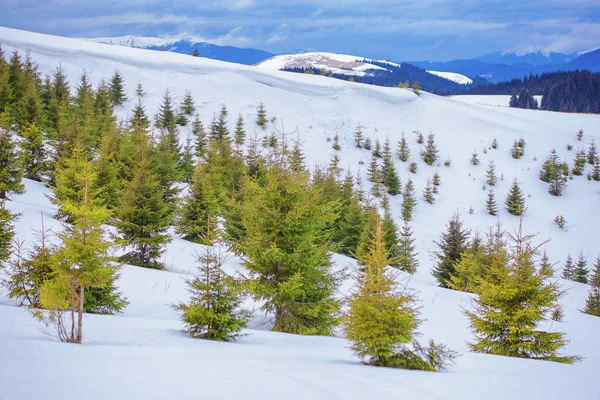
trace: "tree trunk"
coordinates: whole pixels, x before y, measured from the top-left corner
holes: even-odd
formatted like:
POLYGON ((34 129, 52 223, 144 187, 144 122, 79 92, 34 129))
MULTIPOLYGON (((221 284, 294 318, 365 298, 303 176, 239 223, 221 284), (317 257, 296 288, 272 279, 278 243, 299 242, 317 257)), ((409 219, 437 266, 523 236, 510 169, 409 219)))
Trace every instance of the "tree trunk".
POLYGON ((78 320, 77 337, 76 342, 80 344, 81 344, 82 340, 82 330, 83 320, 84 298, 84 286, 82 285, 81 284, 79 293, 78 310, 78 320))

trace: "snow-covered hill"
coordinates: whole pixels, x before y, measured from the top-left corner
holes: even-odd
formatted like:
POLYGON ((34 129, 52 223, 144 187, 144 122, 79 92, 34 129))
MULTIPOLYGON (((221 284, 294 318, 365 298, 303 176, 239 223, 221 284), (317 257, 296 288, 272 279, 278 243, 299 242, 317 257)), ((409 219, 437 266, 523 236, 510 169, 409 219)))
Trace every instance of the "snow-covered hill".
MULTIPOLYGON (((0 293, 0 399, 50 399, 163 398, 312 399, 416 398, 425 400, 458 399, 597 399, 600 350, 597 345, 600 319, 580 313, 589 286, 560 280, 567 293, 563 300, 565 320, 546 324, 545 329, 566 332, 571 342, 563 352, 585 356, 583 364, 571 365, 470 353, 466 344, 472 337, 461 308, 469 306, 471 295, 438 288, 431 275, 433 242, 453 212, 460 211, 467 227, 485 233, 497 220, 485 211, 485 166, 493 160, 502 179, 496 189, 496 199, 501 205, 513 179, 519 179, 526 196, 525 230, 551 242, 545 246, 552 261, 558 262, 581 251, 593 260, 598 254, 600 184, 580 177, 570 180, 563 197, 552 197, 538 177, 540 163, 553 148, 572 166, 573 155, 565 146, 587 146, 593 138, 600 143, 600 116, 543 112, 468 103, 423 92, 419 97, 409 90, 365 85, 322 77, 226 63, 208 59, 108 45, 0 28, 0 41, 5 52, 29 50, 46 74, 62 63, 73 86, 84 69, 95 84, 118 69, 124 77, 129 98, 134 100, 136 83, 142 82, 147 93, 145 98, 148 114, 153 115, 166 88, 179 98, 189 89, 199 106, 200 117, 207 122, 224 103, 233 115, 242 114, 251 133, 258 103, 264 102, 269 116, 284 122, 287 133, 297 129, 309 165, 326 164, 334 152, 328 139, 337 134, 340 139, 340 166, 360 174, 365 182, 370 153, 354 147, 352 133, 359 123, 369 138, 396 142, 404 131, 419 169, 412 175, 404 162, 394 161, 403 183, 412 178, 419 194, 437 169, 441 174, 441 187, 434 206, 419 200, 412 222, 421 267, 406 283, 418 292, 425 321, 420 330, 424 339, 434 338, 463 354, 447 372, 437 373, 398 370, 362 366, 350 351, 348 342, 341 338, 305 337, 265 332, 269 325, 257 310, 248 334, 235 343, 216 343, 190 339, 180 332, 181 324, 170 305, 186 297, 183 280, 194 267, 192 254, 199 246, 176 238, 168 247, 163 259, 170 271, 157 271, 125 266, 118 284, 131 303, 121 316, 85 316, 83 346, 60 343, 22 308, 17 308, 0 293), (430 167, 421 162, 414 132, 435 133, 442 164, 430 167), (526 143, 524 158, 514 161, 509 152, 514 140, 523 137, 526 143), (566 231, 559 230, 552 220, 561 213, 568 222, 566 231), (472 152, 477 150, 482 164, 473 167, 470 162, 472 152), (581 143, 574 136, 581 127, 585 133, 581 143), (489 149, 494 137, 499 143, 498 150, 489 149), (448 157, 452 162, 450 168, 442 165, 448 157)), ((23 213, 16 227, 19 238, 30 244, 42 212, 47 225, 60 230, 59 223, 51 218, 56 210, 43 195, 48 189, 27 180, 27 192, 7 203, 10 210, 23 213)), ((498 216, 505 229, 513 230, 519 221, 502 208, 498 216)), ((346 257, 335 256, 336 265, 354 270, 357 265, 346 257)), ((401 198, 391 198, 391 210, 399 221, 401 198)), ((134 102, 130 101, 116 111, 125 118, 134 102)), ((339 290, 342 298, 353 288, 350 279, 339 290)), ((226 264, 229 269, 243 268, 235 256, 226 264)))
POLYGON ((434 75, 447 79, 462 85, 470 84, 474 81, 473 80, 461 74, 450 72, 444 72, 428 70, 427 72, 434 75))

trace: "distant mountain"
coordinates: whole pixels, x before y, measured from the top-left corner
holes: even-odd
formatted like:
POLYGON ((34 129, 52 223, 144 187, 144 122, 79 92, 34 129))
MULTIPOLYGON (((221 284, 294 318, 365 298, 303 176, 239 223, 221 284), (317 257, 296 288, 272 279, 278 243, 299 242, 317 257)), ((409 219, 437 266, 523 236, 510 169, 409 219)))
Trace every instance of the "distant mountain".
POLYGON ((274 54, 262 50, 250 48, 241 48, 230 46, 219 46, 207 42, 190 39, 169 39, 145 37, 126 36, 122 37, 93 38, 85 40, 109 44, 153 50, 161 50, 192 55, 194 50, 198 50, 199 56, 217 60, 248 65, 252 65, 274 56, 274 54))
POLYGON ((600 72, 600 48, 595 50, 584 52, 580 55, 568 63, 567 66, 571 69, 586 69, 592 72, 600 72))
POLYGON ((513 65, 523 63, 533 65, 560 64, 566 63, 575 57, 574 56, 561 53, 545 51, 539 48, 525 48, 514 51, 502 51, 486 54, 475 58, 475 60, 479 60, 487 63, 513 65))

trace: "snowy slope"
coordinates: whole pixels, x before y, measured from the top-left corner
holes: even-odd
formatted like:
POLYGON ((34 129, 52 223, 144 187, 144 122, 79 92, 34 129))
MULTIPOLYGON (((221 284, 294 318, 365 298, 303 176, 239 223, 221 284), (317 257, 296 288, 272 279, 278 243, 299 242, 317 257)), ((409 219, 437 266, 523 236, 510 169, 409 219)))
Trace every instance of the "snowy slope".
MULTIPOLYGON (((364 59, 364 57, 332 53, 318 52, 309 52, 309 53, 278 55, 257 64, 258 66, 274 70, 280 70, 284 68, 310 68, 323 69, 335 73, 350 75, 358 75, 363 76, 367 74, 365 71, 370 69, 381 70, 386 70, 384 68, 360 61, 364 59)), ((392 64, 397 66, 399 64, 392 64)))
MULTIPOLYGON (((586 361, 574 366, 469 353, 466 342, 472 339, 461 307, 469 307, 470 295, 438 288, 430 274, 433 242, 455 210, 459 210, 467 227, 484 232, 497 220, 485 212, 485 166, 493 159, 504 178, 496 188, 496 200, 501 205, 513 178, 519 179, 527 197, 526 231, 552 241, 546 247, 552 261, 563 261, 567 254, 582 251, 591 258, 597 257, 600 215, 597 211, 600 184, 578 177, 571 181, 563 197, 551 197, 537 175, 542 159, 554 148, 572 165, 573 154, 565 149, 567 144, 586 146, 593 137, 600 143, 600 116, 556 113, 485 106, 397 88, 384 88, 301 74, 294 74, 179 55, 106 45, 0 28, 0 41, 5 51, 28 51, 46 73, 62 63, 73 85, 84 68, 95 84, 118 68, 124 77, 129 98, 133 99, 138 80, 148 93, 145 99, 149 116, 153 114, 166 87, 179 97, 189 88, 196 100, 201 118, 206 122, 225 103, 233 116, 240 112, 247 122, 246 130, 251 133, 258 103, 264 101, 268 113, 303 141, 308 164, 326 164, 334 151, 327 139, 336 134, 340 135, 340 165, 364 176, 371 154, 353 147, 352 132, 359 123, 370 138, 398 140, 404 131, 420 169, 411 175, 406 164, 396 160, 396 166, 403 182, 412 177, 419 194, 437 168, 441 175, 440 192, 433 207, 420 200, 415 210, 412 224, 421 266, 407 284, 418 291, 422 306, 423 339, 433 338, 462 353, 455 366, 440 374, 366 367, 359 364, 342 338, 301 337, 267 332, 269 325, 258 310, 247 335, 234 344, 213 343, 190 339, 178 331, 182 327, 170 305, 186 297, 183 279, 193 267, 191 252, 200 247, 176 238, 163 256, 169 272, 125 266, 118 284, 131 303, 120 316, 85 316, 83 346, 60 344, 24 310, 16 307, 0 293, 0 395, 12 399, 81 399, 78 389, 86 388, 86 399, 127 398, 164 399, 212 398, 267 399, 324 399, 405 398, 432 399, 562 399, 566 398, 597 399, 597 372, 600 367, 600 350, 597 346, 600 319, 581 314, 588 286, 560 280, 566 289, 564 322, 549 323, 545 328, 566 332, 571 341, 564 353, 583 355, 586 361), (419 146, 412 131, 419 129, 425 134, 433 131, 443 160, 450 156, 452 167, 428 167, 418 159, 419 146), (525 157, 513 161, 509 149, 515 139, 522 137, 526 140, 525 157), (568 220, 568 231, 560 231, 551 221, 560 213, 568 220), (474 149, 480 154, 481 164, 473 167, 469 162, 474 149), (586 131, 581 145, 574 136, 580 127, 586 131), (496 136, 500 147, 483 154, 496 136)), ((43 195, 49 190, 28 180, 26 193, 7 203, 11 210, 23 213, 17 227, 18 236, 29 243, 43 213, 47 225, 60 230, 58 222, 50 219, 55 210, 43 195)), ((513 230, 518 220, 502 209, 498 215, 505 229, 513 230)), ((356 269, 352 260, 335 255, 336 266, 356 269)), ((400 197, 391 198, 392 212, 400 219, 400 197)), ((340 290, 341 298, 350 292, 353 280, 348 280, 340 290)), ((117 111, 125 117, 132 108, 133 100, 117 111)), ((242 268, 235 257, 226 265, 233 270, 242 268)))
POLYGON ((427 72, 434 75, 450 80, 459 84, 463 84, 464 85, 473 83, 472 79, 471 79, 461 74, 450 72, 445 72, 428 70, 427 72))

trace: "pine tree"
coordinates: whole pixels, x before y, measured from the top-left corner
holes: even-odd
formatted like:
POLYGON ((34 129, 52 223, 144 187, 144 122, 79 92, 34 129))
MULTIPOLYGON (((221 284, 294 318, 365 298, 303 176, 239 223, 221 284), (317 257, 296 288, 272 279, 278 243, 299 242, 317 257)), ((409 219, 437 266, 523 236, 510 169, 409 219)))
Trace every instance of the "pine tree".
POLYGON ((260 102, 257 113, 256 125, 259 126, 262 130, 266 130, 267 125, 268 121, 265 107, 263 102, 260 102))
POLYGON ((363 146, 365 150, 369 150, 369 152, 372 148, 372 145, 371 140, 368 136, 367 138, 365 138, 363 146))
POLYGON ((468 249, 469 243, 469 232, 462 227, 462 222, 459 214, 454 214, 446 226, 446 232, 440 235, 440 239, 435 242, 440 249, 434 253, 438 260, 438 262, 433 271, 432 274, 437 280, 441 287, 447 287, 451 281, 452 277, 455 276, 455 268, 457 263, 460 262, 463 253, 468 249))
POLYGON ((515 179, 507 197, 505 202, 508 212, 512 215, 519 216, 523 214, 525 210, 525 201, 524 196, 516 179, 515 179))
POLYGON ((589 164, 593 165, 597 163, 598 161, 598 156, 595 141, 592 139, 590 143, 587 155, 587 159, 589 164))
POLYGON ((579 252, 579 254, 576 266, 573 271, 573 281, 585 284, 589 283, 588 282, 588 277, 589 271, 587 268, 587 261, 583 254, 579 252))
POLYGON ((575 276, 575 264, 574 264, 570 254, 569 254, 563 266, 562 278, 565 279, 570 280, 574 280, 575 276))
POLYGON ((370 182, 376 182, 376 179, 380 178, 379 167, 379 163, 377 158, 373 154, 367 171, 367 175, 368 177, 370 182))
POLYGON ((100 145, 98 158, 94 162, 94 169, 96 176, 94 186, 97 191, 98 204, 112 210, 116 209, 119 204, 119 193, 123 185, 123 179, 120 175, 121 164, 119 166, 119 158, 121 138, 117 128, 114 124, 112 128, 103 138, 100 145))
POLYGON ((197 113, 196 117, 192 124, 192 131, 194 138, 194 144, 195 154, 198 158, 202 160, 206 157, 208 147, 206 133, 202 123, 197 113))
POLYGON ((20 160, 22 164, 24 177, 35 181, 42 182, 48 170, 48 163, 46 151, 44 144, 44 136, 40 128, 34 124, 27 126, 20 131, 24 139, 21 146, 20 160))
POLYGON ((251 288, 256 298, 264 301, 263 310, 274 314, 274 331, 310 335, 330 335, 335 324, 334 314, 338 307, 334 294, 337 280, 330 269, 329 234, 325 228, 338 218, 335 203, 323 202, 321 188, 311 185, 307 173, 290 171, 273 165, 264 175, 261 183, 253 179, 246 179, 243 189, 245 193, 242 216, 245 233, 239 244, 245 266, 251 274, 251 288))
POLYGON ((381 227, 384 233, 384 241, 389 250, 390 256, 395 260, 391 265, 395 267, 399 266, 398 265, 399 251, 399 242, 398 229, 394 221, 394 219, 391 213, 389 202, 387 195, 383 195, 381 205, 384 211, 383 219, 382 217, 381 222, 381 227))
POLYGON ((479 165, 480 160, 479 162, 478 154, 475 150, 473 154, 472 153, 471 164, 474 165, 479 165))
POLYGON ((176 205, 177 197, 181 190, 176 183, 182 181, 181 166, 181 156, 178 150, 179 146, 172 143, 173 138, 165 130, 160 134, 158 142, 153 150, 151 157, 152 164, 151 165, 152 172, 159 181, 164 200, 171 208, 172 213, 176 205))
MULTIPOLYGON (((195 277, 186 281, 191 299, 186 303, 180 303, 174 306, 180 313, 185 327, 184 332, 188 333, 191 337, 219 341, 233 341, 239 336, 241 329, 245 328, 251 315, 249 311, 242 309, 243 297, 242 299, 243 290, 241 282, 228 274, 223 269, 223 265, 226 260, 222 253, 223 243, 220 243, 217 249, 210 246, 210 242, 206 242, 202 254, 196 254, 196 259, 199 271, 195 277)), ((210 231, 209 225, 204 231, 210 231)))
POLYGON ((427 183, 427 184, 424 190, 423 195, 424 198, 427 203, 432 204, 433 204, 434 200, 433 191, 431 183, 431 182, 428 178, 427 183))
POLYGON ((345 255, 352 256, 357 252, 361 236, 366 226, 366 218, 365 213, 359 202, 358 198, 354 197, 350 197, 348 203, 340 209, 339 228, 339 235, 336 239, 338 252, 345 255))
POLYGON ((437 193, 436 189, 435 187, 440 186, 440 182, 441 178, 439 173, 436 169, 436 173, 435 171, 432 181, 433 186, 434 185, 434 192, 437 193))
POLYGON ((417 163, 413 160, 410 164, 409 167, 409 171, 414 174, 416 174, 418 167, 417 163))
POLYGON ((519 145, 518 141, 515 140, 511 152, 512 158, 517 159, 521 158, 524 154, 524 151, 522 147, 520 146, 519 145))
POLYGON ((487 172, 486 173, 487 178, 486 183, 490 186, 495 186, 497 182, 497 177, 495 171, 495 165, 494 161, 490 161, 487 172))
POLYGON ((422 133, 418 130, 417 131, 413 132, 417 134, 417 143, 419 144, 423 144, 424 142, 424 138, 422 133))
POLYGON ((246 134, 244 128, 244 120, 241 114, 239 114, 236 124, 236 128, 234 134, 234 142, 239 152, 241 146, 244 146, 246 134))
POLYGON ((216 192, 212 185, 211 178, 204 170, 203 166, 199 165, 196 169, 193 182, 189 190, 189 194, 183 199, 180 212, 176 222, 176 233, 187 240, 199 243, 211 243, 216 238, 211 236, 211 227, 217 227, 219 211, 220 209, 216 192))
POLYGON ((196 111, 196 106, 191 93, 189 90, 186 90, 184 96, 183 100, 180 107, 180 113, 188 117, 191 117, 196 111))
POLYGON ((475 301, 474 311, 465 311, 477 340, 469 345, 472 351, 482 353, 569 363, 580 361, 581 357, 571 356, 562 356, 557 353, 567 342, 564 334, 559 332, 545 332, 538 329, 539 324, 545 320, 545 316, 555 307, 562 292, 556 282, 551 282, 552 270, 540 269, 536 257, 538 248, 531 245, 532 236, 523 236, 521 226, 516 235, 511 237, 512 244, 508 259, 496 258, 477 287, 475 292, 478 296, 475 301))
POLYGON ((81 194, 76 201, 67 200, 61 205, 73 217, 74 225, 65 225, 64 231, 58 235, 61 243, 54 255, 54 277, 43 284, 39 299, 42 307, 50 311, 49 314, 36 314, 47 324, 55 325, 60 341, 74 343, 82 343, 83 335, 83 316, 87 289, 107 287, 114 278, 115 268, 111 263, 108 254, 111 243, 105 238, 101 225, 111 213, 107 209, 98 205, 92 189, 94 177, 91 163, 87 162, 78 170, 76 179, 81 187, 81 194))
POLYGON ((372 156, 376 158, 382 158, 381 147, 379 140, 380 139, 376 139, 375 142, 374 147, 372 152, 372 156))
POLYGON ((401 212, 403 220, 406 222, 411 220, 414 207, 416 206, 417 202, 415 198, 415 190, 413 182, 409 179, 404 188, 403 195, 403 199, 401 207, 401 212))
POLYGON ((413 338, 420 322, 414 296, 397 285, 388 267, 393 262, 383 239, 384 234, 379 220, 377 219, 375 229, 369 233, 369 244, 366 252, 359 261, 366 266, 357 278, 357 289, 350 298, 349 309, 344 319, 346 336, 352 343, 352 349, 356 355, 371 365, 411 369, 434 370, 443 369, 455 355, 445 347, 431 342, 431 349, 422 349, 413 338), (413 350, 408 346, 412 342, 413 350))
POLYGON ((22 174, 23 172, 19 164, 19 155, 16 149, 16 146, 13 140, 12 135, 9 131, 0 128, 0 200, 7 200, 14 194, 24 194, 25 188, 22 182, 22 174))
POLYGON ((133 180, 122 193, 120 199, 120 206, 116 213, 119 219, 117 225, 118 231, 125 242, 124 246, 132 248, 131 252, 122 257, 122 260, 132 264, 144 267, 161 269, 165 267, 156 261, 163 251, 163 246, 171 240, 166 231, 171 221, 171 211, 169 206, 165 201, 158 179, 151 172, 149 160, 143 156, 136 168, 133 180))
POLYGON ((146 93, 145 92, 141 83, 142 82, 138 82, 136 89, 136 94, 138 97, 140 99, 144 97, 146 93))
POLYGON ((111 102, 113 106, 121 105, 127 101, 127 98, 125 94, 123 77, 117 69, 112 76, 109 88, 109 93, 111 102))
POLYGON ((385 141, 383 154, 382 177, 382 183, 386 186, 388 190, 388 194, 395 196, 401 192, 401 183, 395 168, 393 164, 393 159, 391 150, 389 140, 385 141))
POLYGON ((130 124, 135 128, 145 130, 149 128, 150 122, 145 110, 144 105, 140 97, 134 109, 130 120, 130 124))
POLYGON ((405 220, 400 233, 400 238, 398 244, 398 257, 397 266, 402 270, 411 274, 415 273, 419 265, 419 262, 417 258, 418 253, 415 252, 415 248, 413 234, 408 221, 405 220))
POLYGON ((595 164, 592 172, 590 176, 590 178, 594 180, 595 181, 600 181, 600 162, 599 162, 595 164))
POLYGON ((192 181, 195 169, 194 152, 191 138, 187 137, 179 167, 179 171, 181 175, 183 182, 189 183, 192 181))
POLYGON ((439 152, 434 141, 435 137, 432 133, 428 135, 427 144, 424 151, 421 152, 421 155, 426 164, 433 165, 437 160, 439 156, 439 152))
POLYGON ((335 134, 334 137, 332 148, 337 151, 341 150, 341 147, 339 143, 339 135, 335 134))
POLYGON ((587 314, 595 316, 600 318, 600 256, 596 261, 594 266, 594 270, 592 276, 590 280, 590 285, 591 285, 583 312, 587 314))
POLYGON ((491 187, 488 191, 488 197, 486 203, 486 208, 489 214, 493 216, 496 216, 498 211, 497 204, 494 198, 494 192, 492 188, 491 187))
POLYGON ((177 132, 177 119, 174 108, 173 101, 170 91, 167 89, 162 97, 156 121, 155 122, 156 127, 160 129, 164 129, 170 132, 177 132))
POLYGON ((297 172, 306 170, 305 158, 299 138, 295 142, 290 153, 290 165, 289 165, 292 170, 297 172))
POLYGON ((498 143, 495 137, 494 138, 491 146, 493 149, 497 149, 498 147, 498 143))
POLYGON ((405 136, 403 132, 401 140, 399 141, 397 153, 398 156, 401 161, 406 162, 410 157, 410 150, 405 136))
POLYGON ((568 165, 566 170, 566 174, 556 150, 552 150, 551 154, 543 163, 540 173, 540 180, 550 184, 549 187, 549 194, 556 196, 560 196, 566 185, 566 175, 568 172, 568 165))
POLYGON ((584 149, 580 148, 577 152, 575 156, 573 169, 572 170, 572 174, 576 176, 581 176, 583 173, 585 168, 586 160, 587 162, 587 157, 584 149))
POLYGON ((358 125, 354 133, 354 139, 356 148, 362 148, 363 146, 364 134, 363 136, 362 127, 359 125, 358 125))
POLYGON ((4 202, 0 202, 0 269, 7 261, 11 255, 11 245, 14 239, 14 223, 19 216, 18 214, 12 214, 6 207, 4 202))

